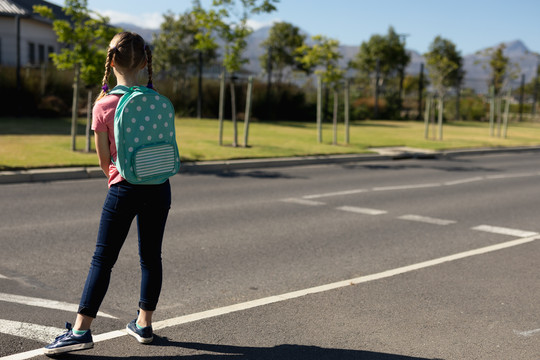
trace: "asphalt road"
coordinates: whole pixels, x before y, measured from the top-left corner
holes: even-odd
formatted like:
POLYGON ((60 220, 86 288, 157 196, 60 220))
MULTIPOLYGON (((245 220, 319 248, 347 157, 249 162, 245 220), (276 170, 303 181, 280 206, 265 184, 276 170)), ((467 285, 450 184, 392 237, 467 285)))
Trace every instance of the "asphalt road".
MULTIPOLYGON (((538 153, 507 155, 466 156, 443 159, 407 160, 243 170, 224 173, 178 175, 172 178, 173 202, 164 245, 164 286, 154 325, 157 337, 153 345, 143 347, 120 331, 135 315, 140 285, 135 223, 114 270, 110 288, 93 328, 95 349, 66 356, 70 359, 502 359, 540 360, 540 223, 537 218, 540 208, 538 153)), ((94 246, 100 212, 106 191, 104 179, 4 185, 0 187, 0 358, 20 359, 33 357, 64 321, 74 321, 72 307, 76 308, 94 246)))

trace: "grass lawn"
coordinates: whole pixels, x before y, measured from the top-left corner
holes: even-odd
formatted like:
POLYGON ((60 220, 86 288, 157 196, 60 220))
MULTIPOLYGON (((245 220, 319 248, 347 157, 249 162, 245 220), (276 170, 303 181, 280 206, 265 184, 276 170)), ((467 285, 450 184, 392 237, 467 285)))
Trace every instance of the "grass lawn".
MULTIPOLYGON (((350 132, 350 144, 344 145, 344 124, 338 125, 338 145, 332 145, 333 134, 332 125, 328 123, 323 127, 323 143, 317 143, 317 133, 315 123, 285 122, 255 122, 250 125, 248 147, 232 147, 233 133, 232 122, 229 120, 224 123, 223 147, 218 145, 218 121, 214 119, 191 119, 181 118, 176 120, 177 134, 182 161, 195 161, 258 158, 355 153, 366 153, 370 147, 401 146, 438 150, 465 148, 525 146, 540 145, 540 123, 510 123, 506 139, 489 136, 489 123, 471 122, 451 122, 444 125, 443 141, 424 139, 424 123, 413 121, 359 121, 351 123, 350 132)), ((77 141, 77 151, 71 151, 70 118, 52 119, 26 118, 0 118, 0 170, 74 166, 98 166, 92 137, 92 151, 88 153, 83 152, 85 145, 84 126, 86 119, 80 119, 77 141)), ((243 122, 238 122, 238 144, 243 145, 243 122)), ((434 134, 430 128, 430 136, 434 134)))

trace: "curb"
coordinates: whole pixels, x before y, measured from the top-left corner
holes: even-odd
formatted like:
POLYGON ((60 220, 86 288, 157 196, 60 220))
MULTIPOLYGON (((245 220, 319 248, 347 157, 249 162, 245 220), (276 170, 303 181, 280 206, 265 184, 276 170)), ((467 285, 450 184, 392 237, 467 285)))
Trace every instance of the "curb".
MULTIPOLYGON (((196 162, 183 162, 179 174, 209 173, 224 172, 257 168, 289 167, 294 166, 348 163, 370 161, 384 161, 416 158, 421 159, 433 159, 475 155, 529 152, 540 151, 540 147, 495 148, 455 150, 434 152, 412 151, 405 150, 391 155, 369 154, 354 154, 281 158, 218 161, 196 162)), ((71 168, 38 169, 0 172, 0 184, 42 182, 99 178, 105 178, 100 167, 77 167, 71 168)))

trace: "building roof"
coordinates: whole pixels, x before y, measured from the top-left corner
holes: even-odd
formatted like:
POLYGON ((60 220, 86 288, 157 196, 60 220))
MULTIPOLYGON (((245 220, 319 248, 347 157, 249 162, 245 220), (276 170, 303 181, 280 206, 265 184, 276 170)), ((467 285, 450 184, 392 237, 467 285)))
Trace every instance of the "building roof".
POLYGON ((0 0, 0 16, 8 16, 13 17, 18 16, 35 18, 35 19, 47 22, 51 22, 50 20, 42 17, 33 11, 33 5, 44 5, 52 9, 53 13, 57 19, 68 20, 70 18, 66 16, 62 10, 62 7, 43 0, 0 0))

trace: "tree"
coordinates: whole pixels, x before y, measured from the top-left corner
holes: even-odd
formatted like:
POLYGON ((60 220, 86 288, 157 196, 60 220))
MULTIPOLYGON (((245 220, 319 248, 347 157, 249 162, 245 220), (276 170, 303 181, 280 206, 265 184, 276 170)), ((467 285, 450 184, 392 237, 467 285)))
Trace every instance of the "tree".
POLYGON ((66 0, 63 9, 64 13, 72 20, 68 21, 55 19, 52 9, 44 5, 34 6, 34 11, 47 18, 53 20, 53 29, 57 34, 59 42, 65 45, 58 54, 51 54, 52 61, 59 70, 75 69, 71 135, 72 137, 72 150, 76 151, 76 136, 79 89, 79 80, 81 79, 88 85, 99 84, 103 76, 103 66, 106 55, 105 51, 112 37, 120 30, 109 25, 109 19, 89 10, 87 6, 87 0, 66 0))
MULTIPOLYGON (((201 46, 215 46, 216 40, 213 34, 217 32, 219 37, 225 41, 223 60, 223 65, 226 71, 231 74, 230 79, 232 114, 234 136, 232 146, 236 147, 238 143, 237 139, 238 137, 237 129, 235 87, 234 83, 235 75, 248 60, 243 58, 242 55, 247 45, 246 39, 252 31, 248 26, 247 21, 250 15, 262 13, 269 13, 276 10, 274 4, 280 0, 213 0, 211 10, 207 11, 203 11, 199 1, 196 1, 199 9, 197 16, 199 23, 203 25, 198 34, 197 38, 201 46)), ((220 137, 219 142, 222 143, 222 120, 220 116, 220 137)))
MULTIPOLYGON (((378 98, 378 90, 379 86, 384 86, 390 79, 398 79, 398 96, 399 102, 398 107, 401 107, 402 90, 406 67, 410 61, 410 56, 405 47, 405 43, 402 39, 403 37, 396 33, 393 27, 389 27, 387 34, 383 36, 378 34, 372 35, 368 42, 363 42, 355 58, 350 62, 349 66, 355 68, 360 72, 359 76, 367 75, 374 81, 373 86, 375 90, 375 97, 378 98)), ((388 98, 396 98, 389 91, 388 98)))
MULTIPOLYGON (((344 70, 339 67, 338 61, 342 56, 339 51, 339 40, 331 39, 321 35, 312 36, 313 46, 305 44, 297 49, 297 61, 303 65, 307 69, 316 69, 315 73, 319 76, 323 83, 327 84, 327 88, 332 88, 334 95, 334 112, 333 121, 335 130, 337 119, 337 112, 338 86, 344 75, 344 70)), ((322 142, 322 126, 320 116, 320 110, 318 116, 317 122, 318 128, 318 141, 322 142)), ((320 96, 318 96, 318 105, 320 108, 320 96)), ((334 134, 334 143, 336 142, 334 134)))
POLYGON ((262 68, 266 71, 269 76, 269 82, 271 79, 271 73, 275 71, 278 84, 282 82, 284 71, 287 67, 294 68, 298 68, 301 66, 296 59, 295 52, 297 48, 301 47, 304 43, 306 36, 301 33, 299 28, 287 22, 279 22, 274 24, 270 30, 268 38, 260 45, 267 50, 260 58, 262 68))
POLYGON ((438 104, 439 140, 442 140, 442 131, 443 101, 447 87, 455 85, 457 81, 461 81, 463 77, 462 62, 462 58, 460 53, 452 42, 439 36, 437 36, 429 47, 429 51, 424 55, 426 59, 426 64, 428 71, 428 75, 435 90, 438 96, 438 104))
POLYGON ((491 69, 491 83, 494 87, 495 95, 499 95, 508 81, 508 77, 509 71, 508 67, 509 63, 509 58, 504 55, 505 44, 502 44, 492 51, 489 60, 489 65, 491 69))
POLYGON ((175 80, 173 92, 177 93, 179 84, 186 84, 188 78, 191 74, 191 70, 196 67, 198 74, 198 86, 197 117, 200 119, 202 111, 202 79, 203 63, 212 61, 217 57, 216 52, 217 46, 202 46, 198 35, 202 25, 199 21, 198 12, 201 11, 200 3, 194 1, 194 9, 178 15, 178 19, 171 11, 163 15, 163 21, 160 27, 161 31, 153 37, 155 59, 154 63, 157 71, 164 71, 175 80))

